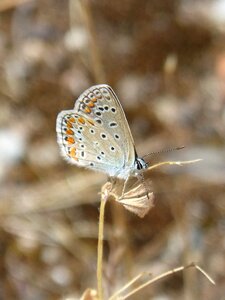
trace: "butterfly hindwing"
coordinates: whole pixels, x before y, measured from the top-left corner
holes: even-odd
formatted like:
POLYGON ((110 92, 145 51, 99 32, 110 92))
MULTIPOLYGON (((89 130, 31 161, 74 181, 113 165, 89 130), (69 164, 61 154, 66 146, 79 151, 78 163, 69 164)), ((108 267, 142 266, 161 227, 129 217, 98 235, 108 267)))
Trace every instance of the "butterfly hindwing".
POLYGON ((105 172, 109 174, 114 174, 120 167, 123 162, 123 156, 120 156, 120 150, 117 144, 112 137, 105 132, 103 127, 91 119, 85 118, 81 115, 73 111, 75 110, 70 110, 66 111, 62 111, 58 116, 57 121, 57 128, 58 142, 61 148, 61 151, 63 155, 70 163, 89 168, 105 172))

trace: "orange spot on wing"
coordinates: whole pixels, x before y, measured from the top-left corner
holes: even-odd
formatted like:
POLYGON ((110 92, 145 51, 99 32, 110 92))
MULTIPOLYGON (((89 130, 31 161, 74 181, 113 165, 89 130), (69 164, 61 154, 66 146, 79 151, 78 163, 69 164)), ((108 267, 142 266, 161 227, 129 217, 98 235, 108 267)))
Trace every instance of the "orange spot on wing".
POLYGON ((70 117, 68 121, 72 123, 75 123, 75 119, 76 118, 70 117))
POLYGON ((78 158, 76 156, 76 149, 77 148, 74 147, 70 148, 70 152, 69 153, 71 157, 72 158, 76 160, 78 160, 78 158))
POLYGON ((68 136, 67 141, 69 144, 74 144, 75 142, 75 141, 73 137, 69 137, 68 136))
POLYGON ((94 96, 91 100, 93 101, 91 102, 97 102, 97 98, 95 97, 94 96))
POLYGON ((67 122, 67 128, 69 129, 73 127, 73 125, 69 122, 67 122))
POLYGON ((89 124, 90 124, 94 126, 94 122, 91 120, 87 120, 89 124))
POLYGON ((74 133, 73 130, 69 129, 67 129, 66 132, 66 134, 71 135, 75 134, 74 133))
POLYGON ((81 117, 79 117, 78 120, 80 123, 85 124, 85 120, 81 117))
POLYGON ((88 107, 93 108, 95 105, 91 100, 87 105, 88 107))
POLYGON ((91 113, 91 109, 90 108, 86 106, 84 110, 86 113, 90 114, 91 113))

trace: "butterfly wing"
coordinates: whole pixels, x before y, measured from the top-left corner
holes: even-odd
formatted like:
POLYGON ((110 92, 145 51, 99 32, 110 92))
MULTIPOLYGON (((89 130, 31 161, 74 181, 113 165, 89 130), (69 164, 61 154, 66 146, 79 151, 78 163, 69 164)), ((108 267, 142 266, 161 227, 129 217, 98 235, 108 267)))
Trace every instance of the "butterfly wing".
POLYGON ((111 87, 104 84, 99 84, 91 87, 81 94, 77 101, 76 101, 74 109, 80 113, 90 117, 97 122, 112 136, 119 146, 124 154, 124 167, 133 165, 135 158, 135 150, 133 138, 124 112, 122 107, 115 93, 111 87))
POLYGON ((57 122, 57 130, 58 140, 63 156, 70 162, 82 166, 101 171, 107 173, 111 176, 117 176, 125 179, 129 174, 134 164, 135 156, 135 150, 132 136, 125 115, 118 99, 112 89, 106 85, 98 85, 90 88, 80 95, 75 104, 74 110, 63 111, 58 115, 57 122))
POLYGON ((62 111, 57 118, 57 127, 56 129, 58 142, 60 146, 62 154, 70 163, 100 171, 107 173, 111 176, 116 174, 122 163, 123 155, 120 155, 120 150, 118 146, 111 136, 104 132, 99 124, 94 122, 92 119, 86 118, 79 114, 74 112, 74 110, 69 110, 67 111, 62 111))

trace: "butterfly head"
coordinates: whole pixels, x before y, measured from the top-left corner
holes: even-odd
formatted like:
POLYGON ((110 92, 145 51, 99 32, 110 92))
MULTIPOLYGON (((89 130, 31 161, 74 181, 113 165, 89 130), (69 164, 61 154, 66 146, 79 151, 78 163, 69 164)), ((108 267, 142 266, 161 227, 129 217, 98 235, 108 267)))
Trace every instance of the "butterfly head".
POLYGON ((146 163, 144 159, 140 158, 137 157, 135 160, 135 169, 139 171, 140 170, 149 168, 148 167, 148 163, 146 163))

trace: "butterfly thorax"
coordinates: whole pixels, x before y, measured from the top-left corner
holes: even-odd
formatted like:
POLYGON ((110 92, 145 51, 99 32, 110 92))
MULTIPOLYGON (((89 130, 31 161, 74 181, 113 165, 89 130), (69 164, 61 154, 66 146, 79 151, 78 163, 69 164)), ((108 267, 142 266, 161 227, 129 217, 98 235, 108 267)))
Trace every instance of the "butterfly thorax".
MULTIPOLYGON (((122 170, 121 170, 119 174, 116 174, 116 176, 120 178, 125 179, 130 176, 137 176, 140 172, 140 171, 148 168, 148 164, 142 158, 136 157, 134 162, 132 166, 128 166, 128 164, 125 168, 125 165, 122 170)), ((115 176, 115 174, 112 175, 115 176)))
POLYGON ((114 169, 108 170, 108 172, 109 176, 116 177, 123 179, 127 179, 130 176, 137 176, 140 172, 140 171, 148 168, 148 164, 143 159, 136 156, 136 157, 133 163, 129 165, 128 164, 127 162, 123 164, 125 165, 118 171, 118 169, 114 169))

